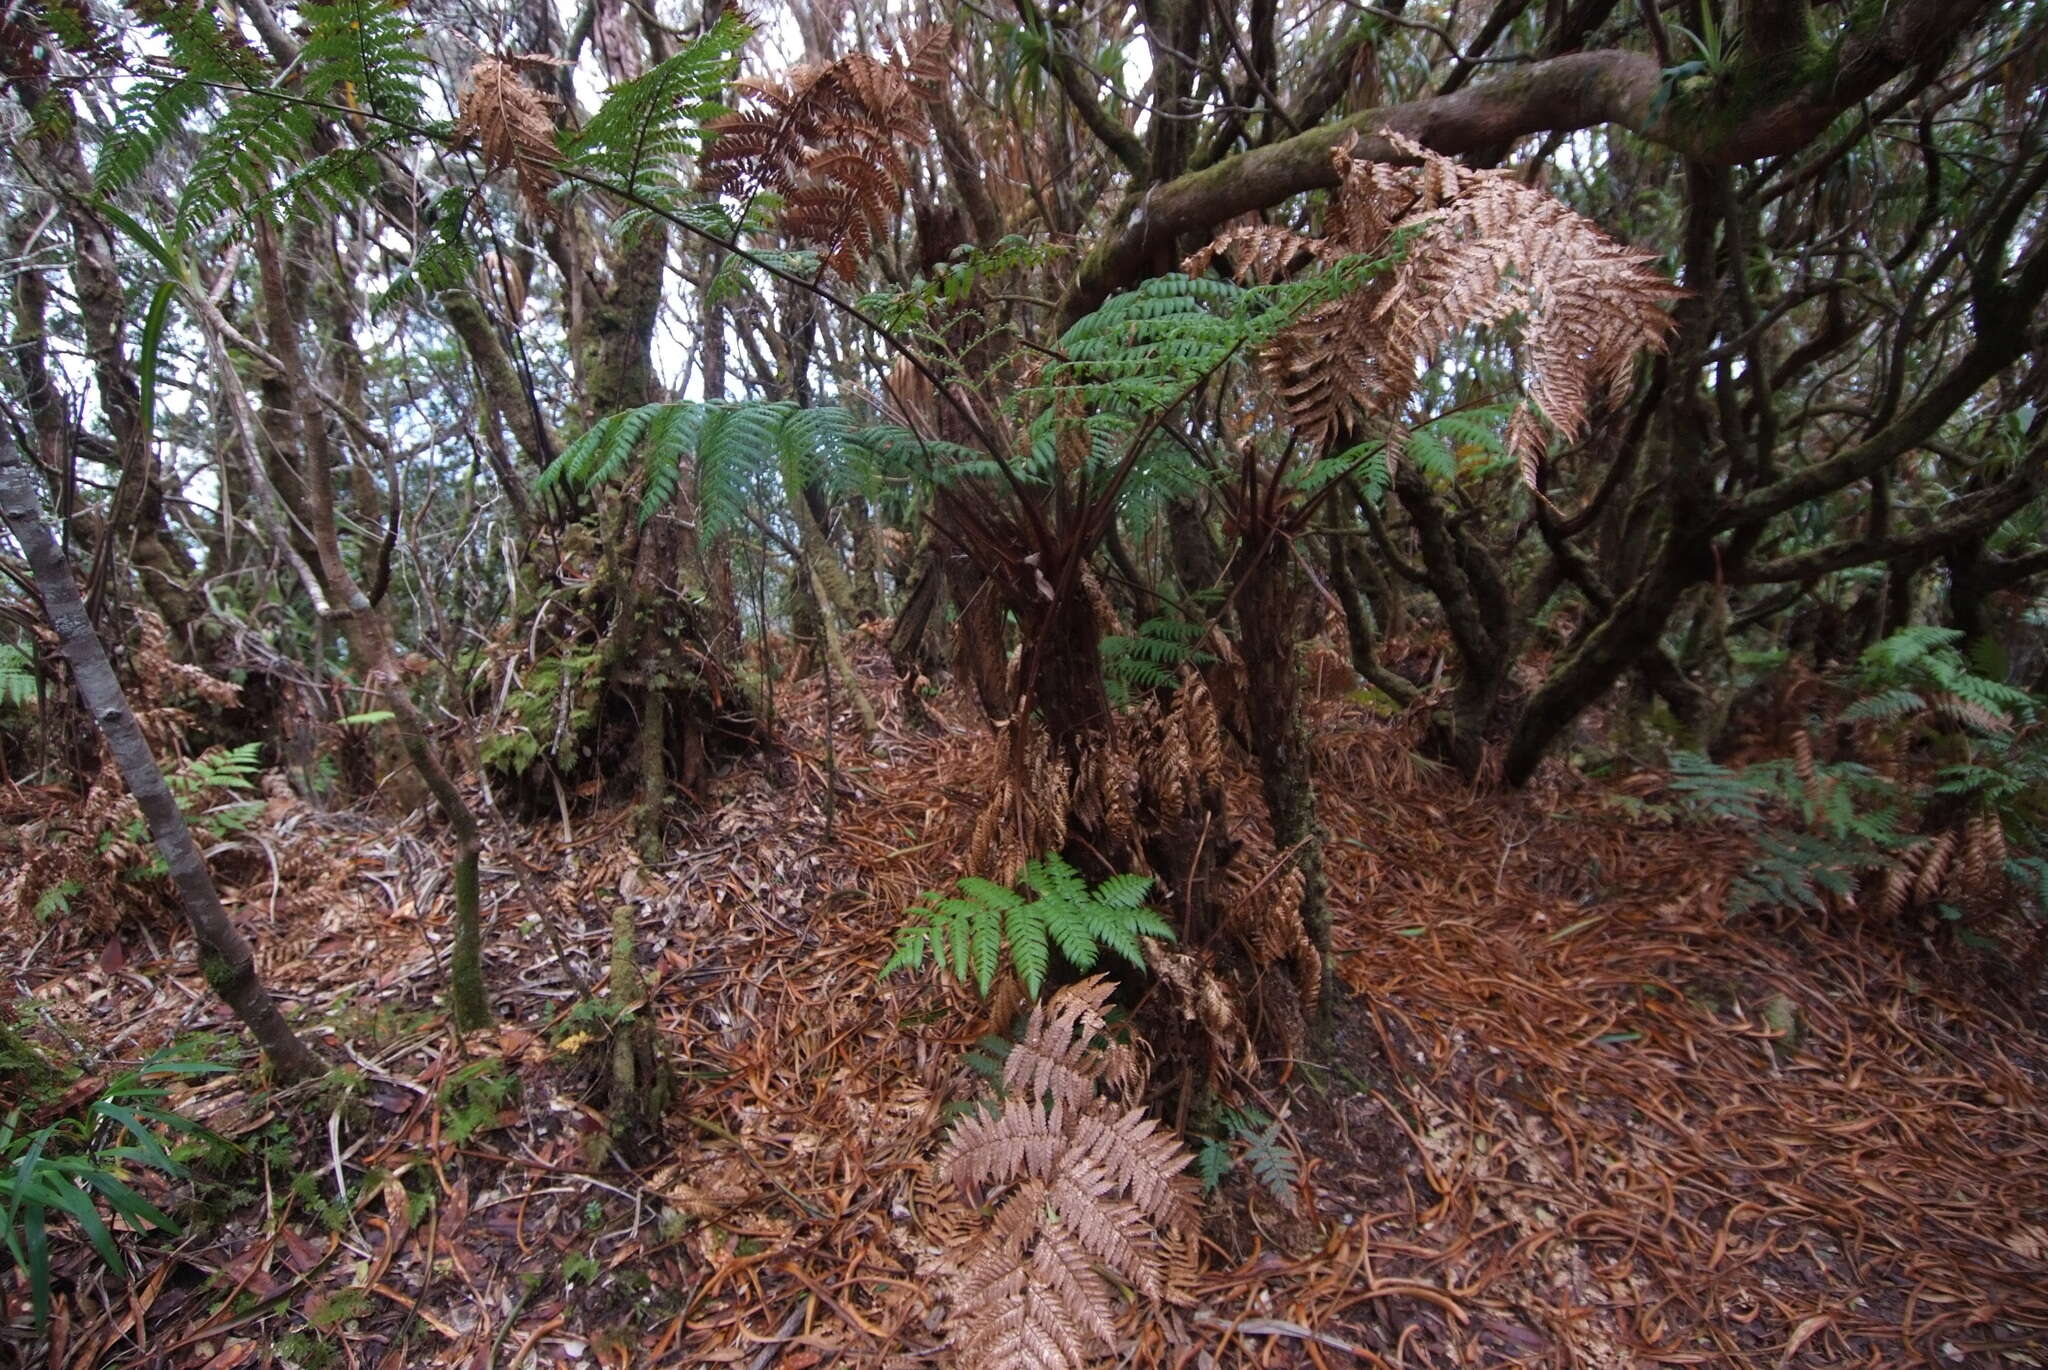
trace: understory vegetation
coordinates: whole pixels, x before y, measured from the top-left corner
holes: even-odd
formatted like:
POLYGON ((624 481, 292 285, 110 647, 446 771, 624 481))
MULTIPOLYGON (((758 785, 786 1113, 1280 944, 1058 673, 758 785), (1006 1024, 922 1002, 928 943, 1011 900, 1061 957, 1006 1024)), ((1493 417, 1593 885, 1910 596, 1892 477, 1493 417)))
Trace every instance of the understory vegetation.
POLYGON ((0 1025, 0 1353, 66 1370, 603 1366, 1487 1366, 2039 1364, 2048 1311, 2048 14, 2039 1, 1248 4, 732 7, 719 0, 33 0, 0 15, 6 156, 0 180, 0 950, 14 969, 0 1025))

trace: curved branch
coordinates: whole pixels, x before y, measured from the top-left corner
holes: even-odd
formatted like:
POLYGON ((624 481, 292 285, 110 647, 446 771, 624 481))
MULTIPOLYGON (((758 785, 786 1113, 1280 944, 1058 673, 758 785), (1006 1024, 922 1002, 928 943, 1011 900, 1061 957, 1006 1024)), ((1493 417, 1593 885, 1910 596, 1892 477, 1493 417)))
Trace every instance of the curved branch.
POLYGON ((1954 502, 1949 516, 1904 533, 1891 536, 1871 536, 1838 542, 1730 571, 1726 578, 1733 584, 1805 582, 1833 572, 1881 561, 1935 556, 1994 530, 2037 494, 2042 484, 2042 466, 2048 462, 2048 446, 2034 452, 2022 470, 1998 485, 1954 502))
POLYGON ((1991 9, 1990 0, 1906 0, 1891 6, 1866 30, 1847 32, 1830 50, 1755 52, 1745 67, 1729 75, 1716 105, 1683 97, 1659 99, 1664 74, 1656 58, 1644 53, 1612 49, 1566 54, 1450 93, 1370 110, 1258 148, 1149 189, 1132 210, 1128 221, 1086 260, 1063 313, 1071 321, 1093 310, 1105 297, 1142 276, 1156 256, 1184 235, 1206 234, 1228 219, 1337 182, 1330 151, 1348 136, 1357 136, 1356 155, 1390 161, 1398 156, 1382 132, 1400 133, 1449 156, 1500 148, 1523 136, 1616 124, 1699 162, 1731 164, 1794 151, 1815 139, 1839 116, 1906 68, 1922 64, 1991 9))

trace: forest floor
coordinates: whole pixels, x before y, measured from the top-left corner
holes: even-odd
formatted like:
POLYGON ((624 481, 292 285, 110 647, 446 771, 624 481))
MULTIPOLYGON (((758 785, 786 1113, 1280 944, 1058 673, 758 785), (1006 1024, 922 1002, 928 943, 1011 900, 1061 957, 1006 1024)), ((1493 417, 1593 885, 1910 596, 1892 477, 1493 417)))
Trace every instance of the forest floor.
MULTIPOLYGON (((782 692, 781 747, 730 768, 662 867, 639 868, 627 811, 498 829, 485 863, 490 976, 503 1027, 457 1040, 440 1011, 448 893, 435 825, 277 802, 217 863, 272 985, 353 1071, 349 1087, 276 1092, 245 1071, 180 1088, 179 1107, 231 1141, 156 1193, 186 1216, 185 1234, 129 1233, 132 1278, 117 1281, 82 1244, 61 1246, 56 1316, 39 1337, 13 1289, 0 1309, 0 1365, 378 1370, 942 1364, 947 1313, 932 1300, 917 1180, 943 1131, 942 1107, 973 1089, 962 1056, 986 1025, 928 977, 875 978, 905 907, 953 876, 975 811, 978 733, 958 716, 921 730, 891 716, 871 749, 843 727, 828 758, 816 693, 782 692), (571 1013, 605 971, 612 909, 633 908, 650 1002, 679 1078, 661 1136, 628 1165, 589 1163, 597 1068, 571 1013)), ((1411 723, 1380 718, 1336 687, 1314 707, 1340 973, 1352 992, 1321 1065, 1300 1064, 1261 1096, 1300 1158, 1292 1206, 1234 1170, 1207 1204, 1208 1244, 1194 1302, 1135 1319, 1126 1366, 2048 1365, 2048 1036, 2039 1017, 1958 976, 1928 944, 1810 920, 1729 919, 1720 910, 1743 840, 1671 818, 1654 773, 1598 784, 1563 772, 1523 793, 1475 791, 1414 758, 1411 723)), ((107 1071, 173 1042, 238 1062, 235 1034, 159 914, 50 920, 5 910, 0 938, 40 1037, 107 1071)), ((0 794, 0 823, 50 823, 51 791, 0 794)), ((1231 811, 1259 812, 1248 774, 1231 811)))

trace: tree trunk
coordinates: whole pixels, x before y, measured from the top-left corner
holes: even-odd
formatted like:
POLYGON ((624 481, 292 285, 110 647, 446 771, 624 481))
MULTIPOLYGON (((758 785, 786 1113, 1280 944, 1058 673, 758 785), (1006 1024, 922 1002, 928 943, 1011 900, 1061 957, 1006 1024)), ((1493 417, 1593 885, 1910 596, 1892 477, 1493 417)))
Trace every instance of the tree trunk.
POLYGON ((392 711, 399 741, 418 776, 434 798, 455 839, 453 873, 456 904, 449 974, 449 1010, 458 1029, 472 1030, 489 1026, 492 1017, 482 978, 482 945, 479 880, 480 830, 474 814, 435 749, 430 730, 412 695, 387 620, 362 590, 344 558, 340 543, 332 477, 334 461, 324 415, 315 407, 314 390, 304 365, 283 271, 283 253, 274 233, 264 224, 255 237, 271 350, 285 370, 285 380, 296 411, 306 523, 316 555, 313 563, 333 618, 338 620, 362 676, 362 686, 392 711))
POLYGON ((1318 999, 1326 1007, 1331 1003, 1330 924, 1322 870, 1322 833, 1312 773, 1312 748, 1300 707, 1300 672, 1296 657, 1296 626, 1300 607, 1288 539, 1278 530, 1247 528, 1242 546, 1246 559, 1239 597, 1250 743, 1258 764, 1276 852, 1288 855, 1304 880, 1299 915, 1322 963, 1323 990, 1318 999))
POLYGON ((1381 663, 1377 654, 1377 638, 1372 608, 1361 594, 1352 571, 1353 561, 1366 559, 1344 535, 1333 535, 1327 539, 1328 545, 1331 589, 1338 599, 1344 617, 1351 664, 1361 678, 1387 695, 1398 705, 1406 706, 1414 702, 1420 693, 1414 685, 1381 663))
POLYGON ((181 908, 202 949, 201 967, 207 981, 252 1032, 281 1078, 298 1079, 320 1074, 326 1064, 288 1025, 258 977, 251 948, 228 918, 199 849, 128 704, 100 640, 91 626, 75 575, 42 520, 34 481, 8 427, 0 424, 0 511, 28 560, 50 623, 57 633, 81 695, 139 807, 179 894, 181 908))

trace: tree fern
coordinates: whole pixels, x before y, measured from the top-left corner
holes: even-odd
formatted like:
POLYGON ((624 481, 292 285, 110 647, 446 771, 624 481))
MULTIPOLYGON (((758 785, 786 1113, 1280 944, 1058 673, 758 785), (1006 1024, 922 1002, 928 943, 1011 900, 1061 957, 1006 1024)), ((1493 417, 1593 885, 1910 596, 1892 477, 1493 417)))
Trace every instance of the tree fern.
POLYGON ((958 980, 972 979, 986 995, 1001 967, 1004 947, 1028 992, 1035 998, 1050 971, 1055 950, 1076 971, 1092 970, 1106 948, 1140 969, 1146 964, 1140 938, 1172 939, 1172 929, 1143 903, 1152 883, 1149 877, 1126 874, 1114 875, 1091 890, 1081 875, 1055 853, 1026 864, 1017 891, 971 876, 959 881, 959 897, 925 896, 929 902, 909 910, 914 919, 899 931, 896 951, 879 972, 883 975, 923 966, 927 956, 958 980), (1019 890, 1028 886, 1038 897, 1027 899, 1019 890))
POLYGON ((570 161, 582 172, 612 183, 638 197, 674 209, 688 198, 684 169, 701 150, 706 140, 705 123, 727 111, 718 99, 737 70, 738 54, 753 31, 729 7, 706 32, 642 76, 613 88, 567 149, 570 161))

